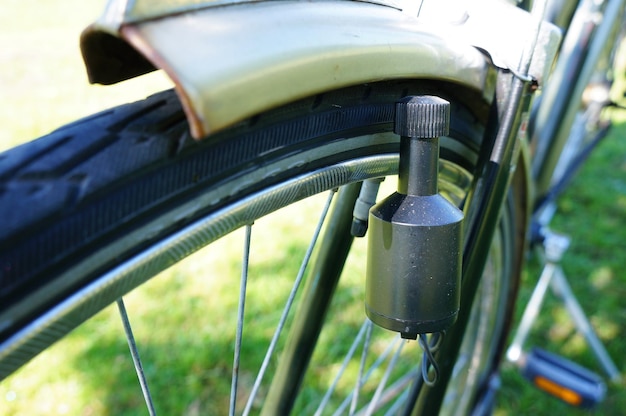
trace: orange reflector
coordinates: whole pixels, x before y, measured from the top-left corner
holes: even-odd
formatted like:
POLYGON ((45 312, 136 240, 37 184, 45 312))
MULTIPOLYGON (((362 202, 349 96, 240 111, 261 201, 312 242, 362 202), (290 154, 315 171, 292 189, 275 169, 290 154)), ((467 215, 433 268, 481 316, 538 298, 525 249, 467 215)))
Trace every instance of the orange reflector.
POLYGON ((534 377, 534 382, 537 387, 545 392, 554 396, 573 406, 578 406, 582 403, 583 399, 579 394, 552 381, 546 378, 540 376, 534 377))

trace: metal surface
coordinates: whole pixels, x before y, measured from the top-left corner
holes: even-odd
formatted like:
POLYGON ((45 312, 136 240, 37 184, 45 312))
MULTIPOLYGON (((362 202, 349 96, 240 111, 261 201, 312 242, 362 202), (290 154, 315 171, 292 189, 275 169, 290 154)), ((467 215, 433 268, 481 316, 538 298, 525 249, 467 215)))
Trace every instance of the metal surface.
POLYGON ((393 331, 400 332, 403 338, 416 339, 418 334, 443 331, 454 322, 459 308, 460 294, 462 231, 463 214, 459 209, 438 193, 439 136, 448 134, 450 119, 450 103, 438 97, 420 96, 405 98, 396 104, 396 119, 394 131, 401 136, 398 191, 370 209, 366 285, 366 311, 369 318, 378 325, 393 331))
POLYGON ((601 59, 615 44, 614 39, 624 13, 624 0, 612 0, 603 2, 592 0, 585 0, 579 5, 568 29, 559 59, 550 81, 545 89, 535 122, 533 142, 533 173, 537 187, 537 195, 542 198, 551 188, 555 168, 562 150, 568 143, 573 122, 580 107, 582 95, 601 59))
POLYGON ((620 373, 594 329, 572 290, 561 266, 562 259, 570 244, 569 237, 553 232, 547 228, 545 224, 541 224, 544 240, 542 245, 539 249, 539 253, 545 264, 537 283, 528 302, 512 342, 507 351, 507 359, 512 362, 524 367, 525 355, 523 349, 526 340, 543 304, 545 296, 549 287, 562 302, 579 332, 585 339, 602 368, 611 381, 619 383, 620 373))
MULTIPOLYGON (((489 60, 498 67, 515 70, 527 31, 537 23, 530 15, 504 1, 472 2, 460 6, 458 1, 446 1, 444 5, 455 4, 461 18, 452 20, 449 9, 433 6, 438 2, 424 1, 417 18, 415 5, 407 1, 323 1, 311 2, 293 1, 253 2, 244 0, 218 1, 127 1, 111 1, 100 19, 82 33, 81 46, 91 82, 108 84, 143 74, 156 68, 163 69, 173 80, 186 111, 194 137, 200 138, 267 109, 304 97, 350 85, 385 79, 421 78, 445 80, 485 91, 488 96, 493 89, 489 60), (493 10, 497 10, 499 19, 492 19, 493 10)), ((545 23, 541 25, 540 40, 528 71, 534 78, 540 80, 551 63, 560 39, 555 26, 545 23)))
POLYGON ((247 293, 251 241, 252 227, 252 223, 245 226, 246 233, 245 234, 243 255, 242 262, 242 270, 240 282, 240 290, 237 317, 238 315, 236 334, 234 348, 233 367, 231 381, 231 391, 229 411, 229 416, 234 416, 236 408, 238 388, 239 384, 239 375, 244 324, 245 308, 247 293))
MULTIPOLYGON (((478 168, 479 176, 472 193, 468 199, 466 219, 465 245, 463 255, 462 299, 457 323, 446 335, 451 341, 442 346, 436 357, 440 363, 441 382, 433 387, 428 387, 430 393, 419 400, 412 414, 435 414, 439 412, 442 400, 445 394, 445 387, 452 376, 454 362, 457 357, 471 311, 474 298, 486 264, 489 250, 508 192, 523 145, 523 140, 519 134, 523 117, 529 106, 531 83, 520 78, 513 76, 510 89, 511 93, 507 97, 501 117, 492 114, 486 130, 495 136, 494 141, 484 140, 480 154, 484 156, 489 155, 488 160, 482 159, 478 168)), ((537 26, 528 36, 517 72, 527 74, 530 68, 533 54, 540 39, 540 20, 537 20, 537 26)), ((543 17, 542 3, 535 3, 534 14, 543 17)))
POLYGON ((125 24, 141 22, 184 13, 192 12, 210 7, 216 7, 225 5, 257 1, 255 0, 109 0, 104 11, 99 20, 99 24, 103 26, 108 27, 115 31, 125 24))
MULTIPOLYGON (((278 345, 278 341, 285 328, 289 314, 309 264, 315 248, 319 239, 320 234, 328 216, 333 200, 337 191, 333 188, 329 194, 314 232, 305 255, 300 265, 300 269, 294 281, 292 288, 273 336, 262 364, 247 402, 243 414, 248 415, 252 409, 254 403, 264 375, 278 345)), ((321 328, 324 319, 319 319, 321 314, 307 315, 303 317, 309 322, 316 322, 313 324, 321 328)), ((300 385, 299 381, 289 381, 286 385, 291 387, 300 385)), ((308 360, 299 354, 298 359, 308 364, 308 360)), ((358 187, 358 185, 351 184, 346 186, 347 188, 358 187)), ((314 341, 310 347, 313 349, 316 343, 314 341)), ((289 398, 288 401, 293 404, 293 398, 289 398)), ((281 355, 281 362, 284 362, 284 357, 281 355)), ((331 293, 334 289, 335 285, 333 283, 331 293)), ((278 414, 273 411, 268 414, 278 414)), ((348 244, 347 251, 349 251, 350 245, 348 244)), ((336 273, 337 279, 340 273, 336 273)), ((303 308, 299 308, 301 314, 303 308)))
POLYGON ((132 328, 123 299, 121 298, 117 300, 117 305, 124 329, 129 347, 130 352, 136 371, 136 372, 144 398, 149 415, 152 416, 156 415, 154 404, 149 388, 137 346, 133 333, 132 328))
POLYGON ((481 53, 461 40, 444 40, 445 30, 439 35, 421 29, 417 19, 392 8, 368 3, 337 1, 299 2, 280 1, 251 3, 202 10, 137 24, 123 24, 117 33, 116 28, 97 23, 86 30, 82 38, 82 48, 92 82, 113 83, 116 77, 131 77, 134 70, 141 74, 151 69, 143 56, 155 67, 164 69, 175 83, 186 110, 194 137, 199 138, 265 110, 307 96, 351 85, 386 79, 407 79, 430 78, 448 81, 491 93, 490 67, 481 53), (112 31, 123 38, 127 44, 111 36, 112 31), (142 53, 133 56, 132 48, 142 53), (118 56, 116 51, 124 51, 124 56, 118 56))
MULTIPOLYGON (((521 59, 521 53, 524 49, 529 35, 538 29, 538 41, 527 72, 520 76, 529 76, 541 83, 550 69, 561 40, 561 32, 559 28, 548 22, 543 21, 537 16, 532 15, 517 6, 515 2, 499 0, 486 1, 482 0, 469 1, 465 0, 426 0, 422 6, 419 18, 420 24, 427 26, 431 25, 442 26, 449 37, 455 37, 483 51, 496 67, 510 71, 516 71, 521 59)), ((433 28, 434 33, 441 33, 441 28, 433 28)))
MULTIPOLYGON (((437 79, 465 85, 491 94, 490 60, 500 68, 515 69, 527 30, 536 23, 524 12, 504 1, 489 2, 487 14, 482 2, 471 2, 460 9, 465 20, 450 20, 449 9, 431 7, 437 2, 426 1, 417 18, 415 5, 408 1, 379 1, 363 2, 330 0, 313 2, 293 1, 253 2, 247 1, 110 1, 102 17, 82 34, 81 45, 91 82, 107 84, 140 75, 156 68, 163 69, 173 80, 185 107, 194 137, 199 138, 270 108, 304 97, 350 85, 385 79, 437 79), (493 6, 497 8, 499 19, 492 19, 493 6)), ((543 23, 541 38, 529 72, 539 80, 552 61, 559 37, 555 27, 543 23)))
POLYGON ((513 80, 514 86, 506 114, 499 130, 491 160, 486 163, 474 191, 469 200, 468 212, 466 216, 471 222, 466 221, 466 243, 463 256, 462 298, 457 324, 453 326, 446 335, 453 340, 446 343, 438 353, 437 358, 440 363, 441 382, 434 386, 423 401, 419 401, 414 414, 420 414, 420 411, 434 414, 438 412, 441 401, 445 393, 445 386, 452 375, 454 360, 457 356, 472 307, 472 303, 483 273, 492 239, 500 217, 502 207, 508 195, 508 186, 512 177, 519 150, 515 148, 518 140, 517 135, 521 121, 521 110, 524 106, 523 102, 529 94, 529 84, 517 78, 513 80))
POLYGON ((352 182, 393 174, 397 171, 397 157, 391 155, 341 163, 302 176, 243 199, 238 203, 192 224, 165 240, 123 263, 93 282, 16 333, 0 343, 0 380, 4 378, 90 317, 151 277, 205 245, 220 238, 233 230, 246 225, 282 206, 290 204, 308 196, 352 182))
MULTIPOLYGON (((260 1, 258 0, 109 0, 104 11, 99 20, 102 25, 114 29, 118 28, 125 24, 134 23, 161 18, 178 14, 186 13, 208 8, 245 3, 251 3, 260 1)), ((385 5, 399 9, 407 9, 415 0, 362 0, 371 3, 385 5)))
POLYGON ((285 348, 281 354, 275 374, 266 396, 262 411, 262 415, 285 415, 290 414, 301 385, 304 375, 314 351, 331 301, 353 241, 353 237, 350 232, 352 221, 352 208, 359 194, 361 183, 353 183, 340 189, 325 226, 325 231, 321 238, 315 258, 311 263, 311 268, 299 307, 294 319, 285 348))

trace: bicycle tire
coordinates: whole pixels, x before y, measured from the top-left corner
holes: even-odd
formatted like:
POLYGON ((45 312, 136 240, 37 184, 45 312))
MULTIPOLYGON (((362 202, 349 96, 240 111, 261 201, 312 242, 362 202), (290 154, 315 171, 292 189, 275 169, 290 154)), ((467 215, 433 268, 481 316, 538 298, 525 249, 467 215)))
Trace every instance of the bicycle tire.
MULTIPOLYGON (((180 105, 172 91, 157 94, 144 101, 112 109, 61 128, 49 135, 0 155, 0 214, 6 225, 0 233, 0 341, 5 355, 0 368, 2 378, 101 308, 176 261, 226 233, 309 194, 377 176, 393 174, 393 163, 372 162, 367 170, 358 165, 350 171, 344 163, 397 154, 398 140, 391 133, 394 102, 407 95, 438 93, 454 103, 450 139, 442 141, 442 159, 470 173, 476 160, 482 125, 486 119, 485 104, 465 105, 472 92, 455 90, 443 83, 402 81, 373 83, 326 93, 262 114, 199 142, 191 141, 180 105), (213 230, 192 248, 185 242, 175 252, 151 263, 144 277, 130 274, 113 289, 105 290, 64 315, 63 319, 24 338, 23 334, 44 317, 82 294, 119 265, 137 259, 156 245, 217 212, 225 211, 270 188, 326 168, 332 170, 304 185, 297 185, 269 205, 256 205, 251 212, 227 218, 228 228, 213 230)), ((503 311, 510 309, 516 276, 512 259, 516 258, 515 203, 510 202, 499 235, 506 276, 496 277, 503 286, 497 308, 489 316, 497 322, 494 337, 503 337, 503 311)), ((493 369, 496 352, 492 345, 483 360, 481 373, 464 406, 470 409, 486 376, 493 369)))

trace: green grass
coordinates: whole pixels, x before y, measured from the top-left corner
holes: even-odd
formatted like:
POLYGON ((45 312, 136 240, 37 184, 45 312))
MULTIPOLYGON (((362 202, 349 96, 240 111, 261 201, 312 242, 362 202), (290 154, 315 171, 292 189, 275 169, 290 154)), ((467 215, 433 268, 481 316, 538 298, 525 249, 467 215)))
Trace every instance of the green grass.
MULTIPOLYGON (((624 354, 626 347, 623 337, 626 330, 626 275, 623 270, 626 265, 626 254, 624 250, 626 238, 626 125, 626 116, 622 113, 613 115, 617 123, 611 133, 597 149, 574 182, 558 203, 559 210, 552 224, 553 230, 572 236, 572 244, 562 260, 563 269, 575 294, 624 378, 624 354)), ((537 346, 562 355, 601 374, 601 368, 583 338, 577 331, 571 318, 552 292, 548 292, 545 304, 526 345, 537 346)), ((500 414, 538 414, 542 415, 568 413, 577 414, 582 413, 531 389, 515 370, 509 367, 503 373, 503 386, 499 398, 500 414)), ((610 385, 605 402, 593 414, 612 415, 623 414, 626 404, 623 385, 610 385)), ((542 269, 534 257, 530 262, 525 274, 518 307, 519 317, 542 269)))
MULTIPOLYGON (((214 414, 228 406, 223 397, 229 386, 234 316, 229 311, 236 306, 242 235, 241 231, 206 249, 145 285, 125 299, 153 388, 159 400, 161 413, 194 415, 214 414), (156 370, 165 371, 165 377, 155 379, 156 370)), ((100 1, 4 0, 0 6, 0 150, 43 134, 67 122, 117 104, 138 99, 169 84, 160 73, 112 87, 88 86, 77 45, 79 32, 97 15, 100 1)), ((572 246, 562 263, 574 290, 621 371, 624 367, 626 320, 625 230, 626 218, 626 114, 617 112, 613 116, 616 125, 562 200, 552 228, 573 236, 572 246)), ((142 400, 115 308, 108 308, 0 385, 0 413, 4 415, 103 415, 142 414, 142 400)), ((299 268, 298 258, 306 248, 306 236, 314 225, 305 212, 313 212, 322 201, 313 199, 302 211, 291 210, 278 213, 278 220, 260 221, 254 230, 253 243, 262 249, 250 260, 255 279, 250 285, 251 294, 263 300, 246 309, 253 324, 246 326, 246 360, 241 367, 256 369, 277 315, 272 306, 287 297, 289 278, 299 268), (296 222, 279 232, 291 238, 277 240, 265 231, 278 227, 286 215, 296 222)), ((597 370, 596 362, 558 302, 550 295, 528 343, 559 353, 597 370)), ((580 413, 530 388, 512 368, 505 368, 496 415, 543 415, 580 413)), ((362 305, 349 300, 363 298, 363 256, 352 259, 346 284, 350 296, 343 299, 335 313, 354 327, 363 319, 362 305)), ((611 386, 606 401, 594 414, 619 414, 626 406, 623 386, 611 386)), ((339 355, 347 337, 340 331, 322 340, 325 356, 339 355)), ((531 261, 524 278, 518 315, 541 270, 531 261)), ((250 389, 254 377, 245 371, 241 382, 245 391, 250 389)))
POLYGON ((79 49, 79 37, 82 30, 96 18, 104 5, 105 1, 21 0, 3 0, 0 4, 0 100, 1 104, 0 119, 0 150, 12 147, 17 144, 42 135, 64 124, 109 107, 142 98, 151 93, 163 89, 170 84, 162 73, 154 73, 144 77, 108 87, 89 85, 79 49))

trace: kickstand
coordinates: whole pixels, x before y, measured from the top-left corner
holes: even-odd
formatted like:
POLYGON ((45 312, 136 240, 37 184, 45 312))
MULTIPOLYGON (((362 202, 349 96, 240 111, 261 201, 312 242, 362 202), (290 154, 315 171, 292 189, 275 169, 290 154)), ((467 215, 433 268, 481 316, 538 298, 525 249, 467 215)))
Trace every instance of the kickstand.
POLYGON ((551 231, 546 227, 541 227, 542 244, 538 245, 539 253, 543 256, 544 267, 537 284, 525 309, 519 326, 516 332, 512 343, 507 351, 507 359, 512 362, 518 362, 522 355, 522 347, 541 308, 548 286, 552 289, 553 293, 562 301, 578 330, 584 337, 600 364, 603 370, 611 381, 616 382, 620 381, 620 373, 590 323, 587 317, 575 296, 560 265, 563 256, 570 244, 569 237, 551 231))

